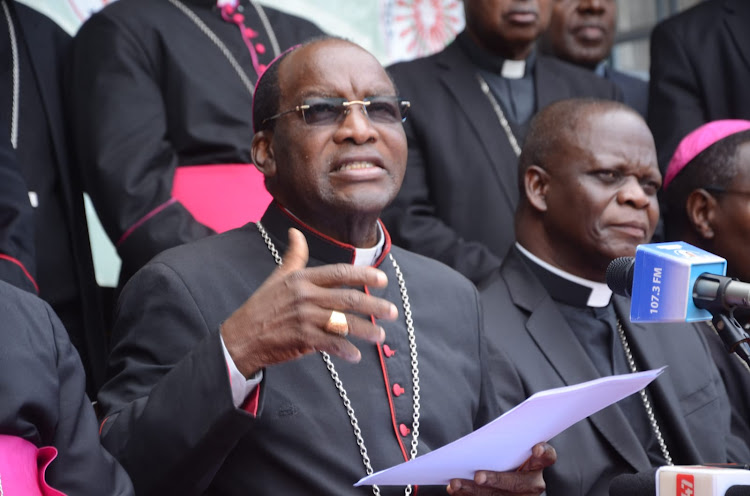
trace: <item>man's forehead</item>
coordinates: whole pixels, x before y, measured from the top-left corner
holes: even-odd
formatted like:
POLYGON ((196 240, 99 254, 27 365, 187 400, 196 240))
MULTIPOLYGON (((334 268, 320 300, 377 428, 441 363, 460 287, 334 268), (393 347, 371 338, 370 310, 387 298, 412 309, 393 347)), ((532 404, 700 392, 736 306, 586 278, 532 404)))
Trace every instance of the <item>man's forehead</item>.
POLYGON ((340 96, 340 91, 350 89, 361 90, 375 94, 385 94, 393 92, 393 84, 380 64, 371 54, 357 45, 343 40, 326 40, 305 46, 291 53, 280 69, 279 79, 282 95, 303 97, 311 95, 326 96, 340 96))

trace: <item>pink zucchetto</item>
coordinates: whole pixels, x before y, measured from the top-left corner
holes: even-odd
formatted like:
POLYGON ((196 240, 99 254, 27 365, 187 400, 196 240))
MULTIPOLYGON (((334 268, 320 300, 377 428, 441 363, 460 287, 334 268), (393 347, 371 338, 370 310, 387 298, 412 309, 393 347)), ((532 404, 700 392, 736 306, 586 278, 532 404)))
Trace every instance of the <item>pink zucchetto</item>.
POLYGON ((731 135, 750 129, 750 121, 746 120, 716 120, 703 125, 690 133, 682 139, 669 163, 664 177, 663 188, 666 188, 679 172, 699 154, 715 143, 731 135))

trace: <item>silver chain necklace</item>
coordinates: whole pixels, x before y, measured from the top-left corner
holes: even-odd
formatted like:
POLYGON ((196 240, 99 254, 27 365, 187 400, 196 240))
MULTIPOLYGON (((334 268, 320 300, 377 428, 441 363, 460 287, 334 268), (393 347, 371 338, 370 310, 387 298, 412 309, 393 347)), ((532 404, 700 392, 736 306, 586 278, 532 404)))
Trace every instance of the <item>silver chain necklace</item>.
MULTIPOLYGON (((674 465, 670 454, 656 419, 653 408, 644 388, 640 390, 640 395, 652 428, 656 436, 662 454, 669 466, 674 465)), ((621 322, 618 316, 617 321, 617 331, 623 346, 630 370, 634 373, 638 371, 621 322)))
MULTIPOLYGON (((401 270, 394 257, 389 253, 389 257, 397 276, 401 296, 409 343, 411 362, 413 397, 412 432, 410 459, 417 457, 419 430, 420 404, 420 394, 418 360, 416 339, 409 299, 404 279, 401 270)), ((374 473, 356 415, 342 382, 328 353, 320 351, 322 358, 340 396, 350 421, 367 475, 371 475, 374 473)), ((256 222, 257 228, 278 266, 283 264, 281 256, 261 223, 256 222)), ((380 496, 380 491, 378 485, 372 485, 373 494, 380 496)), ((405 487, 405 495, 409 496, 412 492, 412 485, 405 487)))
POLYGON ((519 157, 521 153, 521 149, 507 119, 504 114, 501 107, 492 93, 487 83, 480 73, 476 73, 479 84, 482 91, 488 99, 501 125, 516 156, 519 157))
POLYGON ((3 0, 2 5, 8 26, 12 58, 12 85, 11 108, 11 122, 10 139, 13 149, 17 149, 18 137, 18 124, 19 118, 18 111, 19 107, 20 77, 18 47, 14 24, 7 3, 3 0))
MULTIPOLYGON (((173 5, 181 11, 212 41, 219 49, 232 66, 249 92, 251 96, 254 94, 254 85, 250 80, 240 64, 221 40, 191 9, 178 0, 169 0, 173 5)), ((254 7, 269 37, 275 58, 280 54, 280 48, 276 37, 272 27, 262 7, 255 2, 250 0, 250 4, 254 7)))

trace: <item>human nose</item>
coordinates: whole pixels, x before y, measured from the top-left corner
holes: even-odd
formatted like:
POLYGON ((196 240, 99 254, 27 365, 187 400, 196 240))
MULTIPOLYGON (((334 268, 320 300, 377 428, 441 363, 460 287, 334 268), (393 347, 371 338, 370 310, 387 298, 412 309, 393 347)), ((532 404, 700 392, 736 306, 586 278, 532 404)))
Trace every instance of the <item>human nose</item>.
POLYGON ((621 204, 629 204, 639 209, 647 208, 653 200, 652 196, 647 193, 638 178, 631 176, 630 175, 618 192, 618 197, 621 204))
POLYGON ((358 144, 373 141, 377 138, 377 131, 368 116, 366 107, 369 102, 357 101, 351 101, 345 110, 343 120, 337 130, 337 135, 340 140, 351 140, 358 144), (356 109, 353 105, 356 105, 356 109))
POLYGON ((578 11, 593 13, 591 12, 600 13, 604 11, 604 4, 606 0, 579 0, 578 5, 578 11))

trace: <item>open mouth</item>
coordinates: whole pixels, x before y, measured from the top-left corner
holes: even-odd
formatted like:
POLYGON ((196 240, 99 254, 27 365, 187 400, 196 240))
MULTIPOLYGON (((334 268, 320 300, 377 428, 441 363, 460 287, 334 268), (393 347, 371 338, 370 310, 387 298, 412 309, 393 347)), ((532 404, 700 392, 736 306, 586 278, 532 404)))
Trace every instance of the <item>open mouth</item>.
POLYGON ((373 168, 378 167, 374 163, 367 161, 358 161, 356 162, 351 162, 343 164, 334 170, 337 172, 342 171, 359 170, 373 168))

